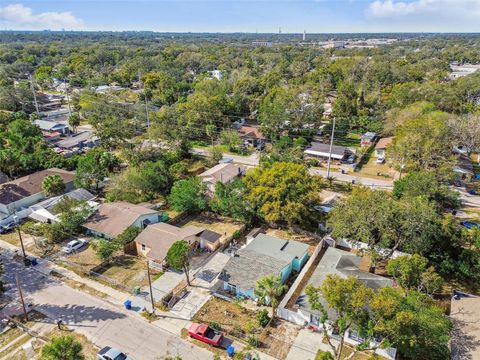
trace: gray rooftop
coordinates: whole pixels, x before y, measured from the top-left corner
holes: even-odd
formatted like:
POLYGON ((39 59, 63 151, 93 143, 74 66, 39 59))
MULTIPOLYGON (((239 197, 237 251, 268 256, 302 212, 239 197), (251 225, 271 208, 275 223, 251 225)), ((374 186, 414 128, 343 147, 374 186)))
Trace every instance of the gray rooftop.
POLYGON ((92 134, 94 133, 89 131, 85 131, 68 137, 56 143, 57 146, 63 148, 70 148, 74 147, 79 146, 80 143, 87 142, 97 142, 99 139, 96 135, 92 134))
POLYGON ((62 129, 68 126, 53 121, 39 120, 35 120, 34 123, 36 125, 42 130, 49 131, 53 131, 56 129, 62 129))
POLYGON ((238 250, 235 256, 229 259, 224 269, 219 278, 224 281, 237 286, 245 291, 256 287, 256 282, 263 277, 269 275, 279 275, 282 269, 290 263, 288 261, 284 261, 252 251, 247 248, 238 250))
MULTIPOLYGON (((329 153, 330 151, 330 144, 321 143, 317 142, 312 142, 310 147, 306 150, 322 153, 329 153)), ((335 154, 339 156, 343 156, 346 152, 347 148, 343 146, 333 145, 332 148, 332 154, 335 154)))
MULTIPOLYGON (((311 276, 307 285, 312 285, 316 287, 321 286, 328 274, 337 275, 343 278, 353 276, 357 278, 368 287, 376 290, 384 287, 394 285, 392 280, 378 275, 363 271, 359 269, 360 265, 361 257, 349 252, 335 248, 329 247, 326 251, 315 270, 311 276)), ((295 305, 302 310, 315 314, 321 314, 317 311, 311 309, 309 302, 304 289, 298 298, 295 305)), ((322 304, 327 308, 330 320, 334 320, 334 312, 329 310, 325 300, 321 299, 322 304)))
POLYGON ((246 249, 283 261, 290 263, 295 258, 301 258, 307 251, 309 246, 308 245, 297 241, 280 239, 276 237, 261 233, 256 236, 254 240, 249 243, 246 247, 246 249))

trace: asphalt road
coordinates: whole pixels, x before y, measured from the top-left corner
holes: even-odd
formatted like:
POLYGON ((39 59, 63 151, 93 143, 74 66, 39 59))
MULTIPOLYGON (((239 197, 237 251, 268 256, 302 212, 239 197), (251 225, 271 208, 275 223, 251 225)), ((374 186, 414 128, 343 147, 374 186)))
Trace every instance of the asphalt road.
MULTIPOLYGON (((339 181, 351 183, 352 179, 357 184, 366 186, 374 188, 389 189, 393 188, 393 180, 383 180, 353 175, 345 174, 338 172, 331 171, 330 176, 334 177, 336 181, 339 181)), ((309 169, 310 174, 320 176, 326 178, 327 172, 326 170, 314 169, 309 169)))
POLYGON ((27 304, 32 304, 33 308, 39 311, 54 321, 60 319, 72 329, 84 335, 98 347, 112 346, 125 352, 135 360, 150 360, 159 359, 169 356, 179 356, 184 359, 200 360, 207 359, 212 359, 212 353, 181 339, 179 334, 172 334, 133 315, 126 310, 117 308, 102 300, 71 288, 59 281, 41 274, 32 268, 26 268, 9 257, 2 254, 1 258, 5 268, 4 280, 11 295, 18 298, 15 282, 15 273, 19 273, 23 291, 27 304))

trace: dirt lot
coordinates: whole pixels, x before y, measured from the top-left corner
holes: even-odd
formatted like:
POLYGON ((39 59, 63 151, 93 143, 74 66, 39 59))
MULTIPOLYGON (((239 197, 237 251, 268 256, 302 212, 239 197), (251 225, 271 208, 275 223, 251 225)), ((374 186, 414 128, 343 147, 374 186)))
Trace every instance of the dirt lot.
POLYGON ((119 256, 112 261, 112 262, 102 269, 97 271, 99 273, 131 289, 137 286, 143 287, 148 285, 146 262, 140 258, 133 256, 119 256))
POLYGON ((279 229, 267 229, 266 234, 287 240, 293 240, 304 243, 309 245, 309 249, 308 252, 310 256, 313 252, 314 248, 318 245, 319 241, 316 239, 310 236, 295 233, 287 230, 279 229))
POLYGON ((79 251, 65 256, 67 260, 74 263, 83 270, 87 272, 93 268, 101 264, 101 261, 97 255, 91 244, 89 242, 88 246, 81 249, 79 251))
POLYGON ((255 312, 247 309, 239 304, 234 303, 213 297, 197 313, 193 320, 199 322, 215 323, 219 325, 222 331, 226 332, 226 337, 234 337, 246 341, 249 336, 253 335, 259 339, 259 350, 279 359, 284 359, 287 355, 291 346, 298 333, 298 327, 287 322, 277 320, 275 325, 264 329, 257 324, 255 312))
POLYGON ((221 242, 225 241, 228 237, 232 236, 234 232, 242 227, 242 223, 236 221, 228 218, 211 216, 203 213, 198 215, 193 215, 185 219, 176 226, 185 227, 183 226, 191 225, 211 230, 218 233, 222 235, 220 239, 221 242))

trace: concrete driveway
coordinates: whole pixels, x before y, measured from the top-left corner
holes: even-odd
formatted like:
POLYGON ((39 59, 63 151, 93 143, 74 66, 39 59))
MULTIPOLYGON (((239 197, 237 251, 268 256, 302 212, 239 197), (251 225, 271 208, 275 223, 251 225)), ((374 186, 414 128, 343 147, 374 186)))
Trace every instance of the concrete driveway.
POLYGON ((26 268, 3 255, 2 260, 5 266, 5 281, 9 289, 7 293, 17 300, 18 296, 15 284, 15 273, 19 273, 26 302, 32 304, 33 308, 43 313, 53 321, 60 319, 73 330, 84 335, 98 347, 113 346, 124 351, 136 360, 150 360, 167 356, 179 356, 184 359, 191 359, 200 360, 212 358, 212 354, 208 351, 181 339, 179 334, 173 334, 147 322, 127 310, 117 308, 102 300, 71 288, 58 281, 44 275, 31 268, 26 268))

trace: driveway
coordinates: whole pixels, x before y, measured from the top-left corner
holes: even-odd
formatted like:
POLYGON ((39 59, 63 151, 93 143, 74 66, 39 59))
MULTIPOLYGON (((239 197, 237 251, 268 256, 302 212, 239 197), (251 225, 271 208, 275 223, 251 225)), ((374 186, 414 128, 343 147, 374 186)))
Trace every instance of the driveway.
POLYGON ((173 334, 147 322, 126 310, 117 308, 102 300, 71 288, 58 281, 43 275, 32 268, 25 268, 21 265, 2 255, 2 260, 5 266, 5 281, 9 289, 8 294, 18 298, 15 282, 15 273, 19 273, 24 295, 28 304, 32 304, 33 308, 41 312, 54 321, 60 319, 72 329, 84 335, 98 347, 113 346, 126 352, 136 360, 150 360, 167 356, 179 356, 185 359, 212 359, 212 354, 207 351, 181 339, 179 334, 173 334))
POLYGON ((316 332, 311 331, 306 329, 299 330, 299 332, 285 360, 296 360, 300 359, 305 360, 314 360, 318 351, 320 350, 325 351, 331 351, 330 347, 327 344, 323 343, 323 337, 322 333, 316 332))
POLYGON ((198 311, 211 297, 211 290, 216 283, 219 275, 230 258, 228 255, 218 252, 204 265, 197 270, 192 281, 192 286, 188 287, 188 292, 183 298, 174 305, 170 312, 186 320, 191 320, 198 311))

